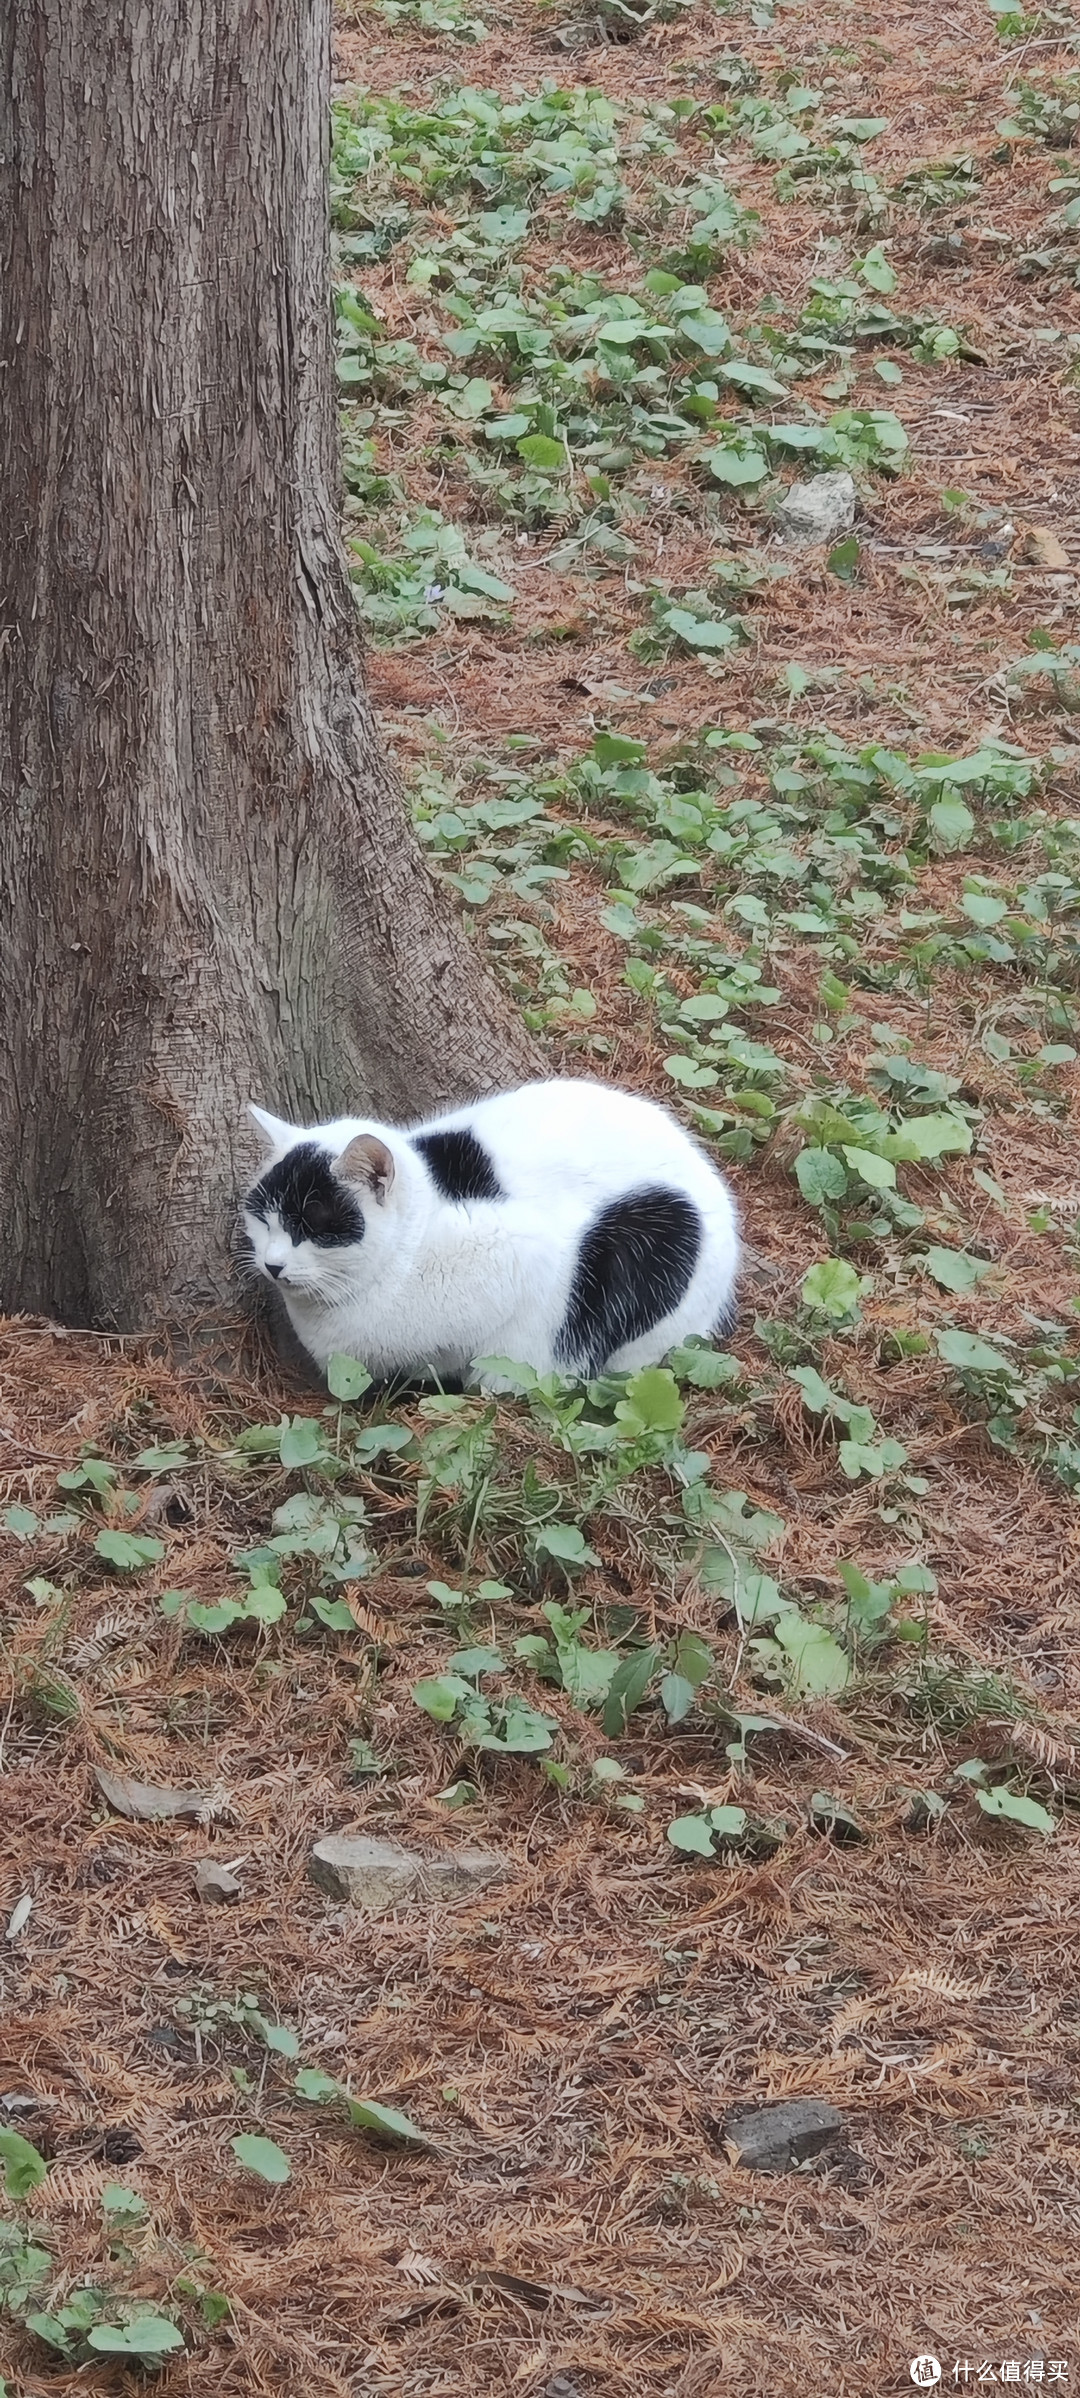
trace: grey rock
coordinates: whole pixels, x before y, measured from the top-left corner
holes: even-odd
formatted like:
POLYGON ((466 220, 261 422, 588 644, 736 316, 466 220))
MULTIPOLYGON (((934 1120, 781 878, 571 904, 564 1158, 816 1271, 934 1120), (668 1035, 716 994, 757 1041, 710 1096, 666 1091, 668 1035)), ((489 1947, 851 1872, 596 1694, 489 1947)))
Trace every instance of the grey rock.
POLYGON ((230 1868, 213 1860, 205 1860, 196 1865, 194 1873, 194 1885, 198 1897, 206 1903, 231 1903, 241 1896, 242 1886, 234 1871, 230 1868))
POLYGON ((369 1837, 328 1836, 313 1845, 309 1858, 309 1874, 316 1884, 341 1903, 357 1905, 372 1915, 384 1912, 410 1893, 419 1879, 418 1859, 395 1842, 369 1837))
POLYGON ((339 1902, 356 1906, 371 1916, 384 1913, 409 1896, 450 1901, 477 1893, 489 1884, 506 1878, 510 1869, 505 1859, 479 1849, 460 1849, 438 1856, 427 1856, 411 1851, 396 1841, 360 1835, 332 1836, 314 1843, 309 1856, 309 1874, 316 1884, 339 1902))
POLYGON ((830 2141, 846 2129, 842 2112, 826 2101, 798 2100, 756 2110, 728 2122, 723 2136, 731 2162, 753 2171, 780 2173, 818 2153, 830 2141))
POLYGON ((777 507, 777 520, 784 537, 789 543, 807 546, 833 543, 851 530, 855 519, 857 495, 853 478, 846 470, 821 474, 791 486, 777 507))

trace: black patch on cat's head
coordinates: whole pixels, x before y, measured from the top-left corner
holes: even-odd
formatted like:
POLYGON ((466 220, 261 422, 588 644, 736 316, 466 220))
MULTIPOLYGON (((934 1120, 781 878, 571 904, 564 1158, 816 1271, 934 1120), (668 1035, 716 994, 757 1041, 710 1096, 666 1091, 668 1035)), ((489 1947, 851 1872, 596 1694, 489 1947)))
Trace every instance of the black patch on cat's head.
POLYGON ((440 1195, 449 1201, 498 1200, 505 1197, 490 1156, 474 1133, 468 1127, 421 1134, 413 1137, 412 1146, 423 1156, 440 1195))
POLYGON ((354 1191, 334 1174, 327 1153, 314 1142, 300 1143, 265 1171, 247 1198, 247 1210, 265 1223, 275 1211, 286 1233, 296 1243, 307 1240, 324 1249, 357 1244, 364 1236, 364 1219, 354 1191))

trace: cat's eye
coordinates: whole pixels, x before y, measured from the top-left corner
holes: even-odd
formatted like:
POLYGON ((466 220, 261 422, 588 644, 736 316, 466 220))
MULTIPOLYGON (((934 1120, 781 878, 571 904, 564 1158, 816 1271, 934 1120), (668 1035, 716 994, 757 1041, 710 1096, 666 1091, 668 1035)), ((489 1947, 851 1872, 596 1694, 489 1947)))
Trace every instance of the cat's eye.
POLYGON ((305 1203, 303 1214, 304 1229, 309 1237, 317 1238, 327 1229, 330 1219, 330 1211, 326 1201, 312 1194, 305 1203))

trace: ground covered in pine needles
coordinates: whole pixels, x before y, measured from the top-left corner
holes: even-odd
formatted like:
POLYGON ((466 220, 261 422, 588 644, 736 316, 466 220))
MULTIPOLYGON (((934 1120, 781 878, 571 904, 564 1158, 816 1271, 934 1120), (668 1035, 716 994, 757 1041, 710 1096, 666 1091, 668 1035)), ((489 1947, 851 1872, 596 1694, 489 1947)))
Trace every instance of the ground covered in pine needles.
POLYGON ((332 1405, 238 1337, 222 1366, 176 1367, 151 1346, 18 1323, 0 1329, 4 1701, 0 1710, 0 2387, 5 2391, 305 2392, 313 2398, 713 2398, 713 2393, 900 2392, 920 2352, 952 2383, 1080 2378, 1078 1884, 1076 912, 1080 891, 1076 798, 1080 63, 1071 17, 949 9, 671 5, 384 0, 341 22, 333 164, 349 549, 377 693, 435 866, 555 1063, 665 1096, 716 1149, 740 1194, 750 1257, 730 1346, 678 1352, 667 1372, 499 1401, 377 1394, 341 1368, 332 1405), (403 1841, 428 1874, 374 1917, 311 1878, 311 1846, 335 1832, 403 1841), (838 2118, 824 2148, 776 2174, 740 2162, 739 2117, 783 2100, 828 2101, 838 2118), (821 471, 854 477, 857 517, 810 548, 781 537, 787 487, 821 471), (448 1887, 429 1868, 479 1849, 489 1878, 448 1887))

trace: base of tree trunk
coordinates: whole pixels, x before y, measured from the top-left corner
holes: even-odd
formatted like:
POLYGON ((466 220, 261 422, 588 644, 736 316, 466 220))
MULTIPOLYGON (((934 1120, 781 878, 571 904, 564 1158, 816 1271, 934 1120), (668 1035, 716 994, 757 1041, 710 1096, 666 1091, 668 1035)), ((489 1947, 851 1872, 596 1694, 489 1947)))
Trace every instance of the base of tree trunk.
POLYGON ((0 280, 13 333, 0 377, 0 508, 9 568, 0 632, 0 1056, 0 1304, 103 1328, 186 1322, 229 1305, 235 1202, 258 1162, 249 1101, 301 1122, 349 1112, 403 1121, 535 1071, 531 1045, 427 871, 359 678, 356 612, 341 550, 328 293, 329 0, 283 0, 260 15, 257 41, 243 0, 220 0, 210 17, 119 0, 19 0, 0 33, 12 131, 0 163, 0 280))

